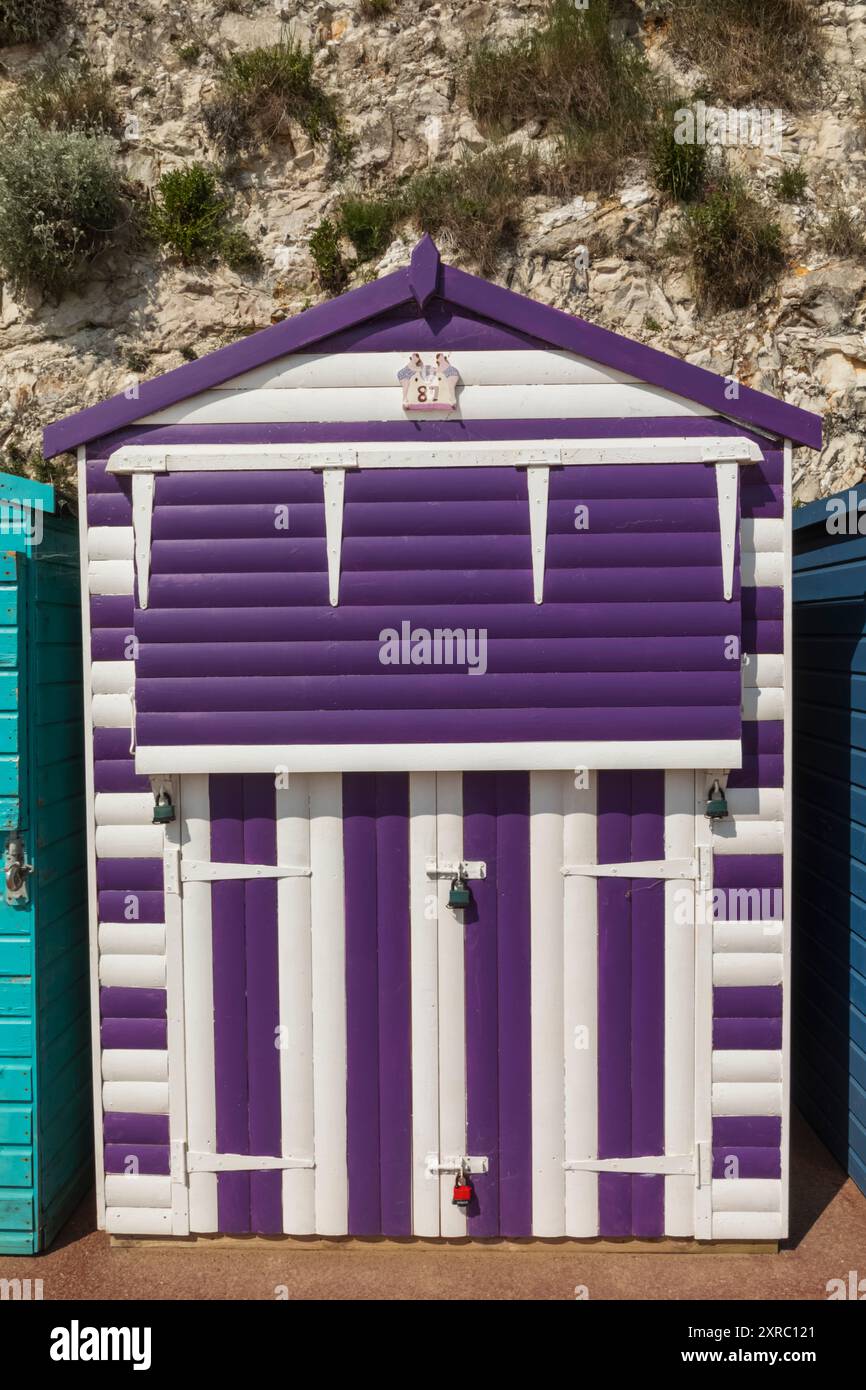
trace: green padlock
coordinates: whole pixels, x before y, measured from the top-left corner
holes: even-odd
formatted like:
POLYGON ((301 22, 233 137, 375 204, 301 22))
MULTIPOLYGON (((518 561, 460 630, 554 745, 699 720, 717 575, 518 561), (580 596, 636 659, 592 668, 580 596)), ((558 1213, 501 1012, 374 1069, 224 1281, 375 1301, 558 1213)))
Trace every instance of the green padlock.
POLYGON ((718 780, 714 780, 706 804, 705 816, 711 820, 722 819, 728 816, 728 805, 724 793, 718 780))
POLYGON ((157 796, 153 811, 152 823, 158 825, 170 823, 175 820, 175 812, 174 807, 168 795, 164 792, 160 792, 157 796))
POLYGON ((453 909, 465 909, 471 904, 470 890, 467 881, 456 876, 452 881, 449 892, 448 906, 453 909))

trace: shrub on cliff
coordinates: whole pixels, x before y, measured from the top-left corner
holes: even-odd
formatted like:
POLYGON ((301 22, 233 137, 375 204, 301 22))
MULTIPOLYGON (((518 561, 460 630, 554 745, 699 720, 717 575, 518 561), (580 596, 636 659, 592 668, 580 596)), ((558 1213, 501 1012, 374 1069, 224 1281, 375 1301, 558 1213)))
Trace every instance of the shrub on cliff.
POLYGON ((17 289, 34 287, 55 295, 82 279, 88 264, 127 215, 122 179, 115 162, 116 144, 106 135, 79 131, 44 130, 31 116, 22 118, 0 143, 0 266, 6 279, 17 289))

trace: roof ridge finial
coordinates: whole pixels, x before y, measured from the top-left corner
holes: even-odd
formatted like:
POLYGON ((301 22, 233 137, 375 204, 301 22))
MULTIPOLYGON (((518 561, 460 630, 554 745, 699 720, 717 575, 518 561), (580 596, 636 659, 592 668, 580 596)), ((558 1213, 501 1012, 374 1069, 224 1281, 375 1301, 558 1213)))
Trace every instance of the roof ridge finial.
POLYGON ((438 291, 440 264, 440 253, 430 235, 426 233, 416 244, 412 252, 409 270, 409 284, 419 309, 423 309, 429 301, 438 291))

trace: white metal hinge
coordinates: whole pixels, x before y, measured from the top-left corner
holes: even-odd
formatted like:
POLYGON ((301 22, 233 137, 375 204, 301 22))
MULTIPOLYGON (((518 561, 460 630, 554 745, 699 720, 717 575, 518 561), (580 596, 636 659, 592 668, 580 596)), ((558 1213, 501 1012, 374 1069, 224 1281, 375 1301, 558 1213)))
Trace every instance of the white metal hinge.
POLYGON ((467 880, 481 880, 486 878, 486 861, 467 861, 457 860, 441 861, 431 858, 426 861, 426 873, 429 878, 461 878, 467 880))
POLYGON ((183 859, 180 866, 180 877, 182 882, 211 882, 225 880, 241 880, 298 877, 310 877, 312 870, 309 866, 258 865, 191 860, 183 859))
POLYGON ((488 1172, 489 1161, 487 1156, 448 1156, 441 1158, 437 1153, 429 1153, 425 1159, 425 1169, 428 1177, 434 1178, 444 1174, 457 1174, 461 1173, 484 1174, 488 1172))
POLYGON ((172 1182, 185 1182, 189 1173, 260 1171, 275 1171, 291 1169, 313 1169, 316 1165, 312 1158, 289 1156, 270 1156, 216 1153, 188 1149, 186 1140, 172 1142, 170 1149, 172 1182))
POLYGON ((696 880, 699 875, 698 859, 670 859, 638 861, 610 864, 566 864, 561 867, 562 876, 580 876, 602 878, 639 878, 696 880))
POLYGON ((180 875, 179 870, 180 858, 178 846, 165 842, 163 853, 164 873, 164 892, 175 894, 180 893, 180 875))
POLYGON ((294 1169, 313 1169, 316 1165, 312 1158, 249 1155, 205 1152, 187 1150, 186 1159, 188 1172, 222 1172, 267 1171, 294 1169))
POLYGON ((567 1171, 580 1171, 605 1173, 682 1175, 697 1174, 698 1166, 695 1154, 686 1155, 660 1155, 598 1159, 568 1160, 563 1163, 563 1168, 567 1171))

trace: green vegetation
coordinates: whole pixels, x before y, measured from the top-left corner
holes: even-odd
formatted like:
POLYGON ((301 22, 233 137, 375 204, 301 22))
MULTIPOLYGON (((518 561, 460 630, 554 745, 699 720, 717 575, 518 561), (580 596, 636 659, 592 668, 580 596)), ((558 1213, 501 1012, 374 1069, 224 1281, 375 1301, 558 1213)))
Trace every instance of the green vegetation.
POLYGON ((389 246, 393 229, 401 214, 400 197, 384 195, 379 198, 359 196, 348 196, 342 199, 339 208, 339 227, 341 232, 353 245, 358 263, 362 264, 381 256, 389 246))
POLYGON ((520 228, 522 200, 538 187, 538 164, 521 151, 513 148, 494 148, 478 155, 466 157, 452 164, 435 167, 413 177, 402 191, 402 204, 405 214, 420 231, 447 237, 483 274, 492 270, 499 249, 513 240, 520 228))
POLYGON ((195 66, 198 62, 203 52, 203 45, 195 40, 182 45, 177 50, 180 61, 185 65, 191 67, 195 66))
POLYGON ((0 47, 37 42, 51 36, 59 26, 65 10, 64 0, 0 0, 0 47))
POLYGON ((821 246, 827 254, 840 259, 862 259, 866 254, 866 234, 847 208, 839 205, 831 209, 827 222, 819 232, 821 246))
POLYGON ((741 179, 726 174, 708 192, 704 200, 686 208, 684 225, 698 303, 711 309, 742 308, 753 302, 783 270, 786 262, 786 250, 781 229, 747 190, 741 179))
POLYGON ((585 9, 578 9, 571 0, 550 0, 542 24, 503 44, 481 43, 471 53, 462 73, 462 86, 471 111, 482 130, 502 135, 534 118, 543 122, 560 138, 561 148, 552 165, 586 186, 611 186, 624 159, 641 152, 646 146, 655 101, 654 85, 641 49, 614 30, 610 0, 595 0, 585 9))
POLYGON ((660 119, 655 131, 652 147, 652 175, 656 187, 675 202, 693 202, 703 194, 707 176, 707 148, 705 144, 682 142, 677 142, 672 110, 668 110, 660 119))
POLYGON ((813 88, 821 71, 823 40, 817 7, 804 0, 694 0, 668 0, 669 43, 705 72, 714 98, 740 104, 751 101, 771 101, 796 107, 813 88))
POLYGON ((263 145, 280 135, 289 135, 292 124, 301 127, 314 142, 340 134, 340 122, 335 100, 319 86, 315 78, 313 54, 294 41, 288 40, 269 47, 260 47, 226 57, 220 65, 216 92, 204 109, 205 124, 211 137, 229 154, 263 145))
POLYGON ((42 127, 64 130, 117 131, 121 119, 112 85, 105 76, 94 72, 85 61, 78 62, 53 60, 40 69, 27 75, 21 82, 8 102, 4 115, 7 120, 29 115, 42 127))
POLYGON ((807 177, 805 171, 799 165, 786 167, 774 181, 773 187, 778 198, 785 202, 794 203, 802 201, 807 185, 807 177))
POLYGON ((71 497, 75 496, 75 481, 76 459, 74 454, 67 452, 46 461, 39 449, 27 449, 15 444, 8 444, 0 453, 0 471, 54 486, 58 491, 71 497))
POLYGON ((329 219, 325 218, 318 225, 310 237, 310 249, 315 264, 318 281, 322 289, 330 294, 338 294, 344 289, 348 274, 340 249, 340 229, 329 219))
POLYGON ((373 19, 378 18, 390 12, 392 5, 392 0, 359 0, 358 10, 362 17, 369 19, 373 19))
POLYGON ((0 146, 0 264, 7 279, 18 289, 33 287, 56 295, 82 278, 88 264, 127 215, 122 180, 115 163, 116 143, 104 134, 43 129, 32 116, 25 116, 6 132, 0 146))
POLYGON ((259 259, 245 232, 227 225, 231 204, 220 190, 216 174, 204 165, 194 164, 183 168, 170 171, 160 177, 148 218, 149 231, 156 241, 179 257, 184 264, 205 264, 221 259, 235 269, 253 265, 259 259))

